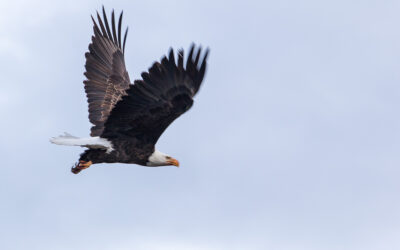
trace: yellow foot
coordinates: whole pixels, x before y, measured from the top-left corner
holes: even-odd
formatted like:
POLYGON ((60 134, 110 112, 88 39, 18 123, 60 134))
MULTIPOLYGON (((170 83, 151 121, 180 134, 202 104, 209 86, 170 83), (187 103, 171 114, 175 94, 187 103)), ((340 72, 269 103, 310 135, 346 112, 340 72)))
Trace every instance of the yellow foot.
POLYGON ((77 163, 73 168, 72 166, 71 172, 75 174, 78 174, 81 170, 89 168, 92 164, 92 161, 84 162, 86 161, 79 161, 79 163, 77 163))

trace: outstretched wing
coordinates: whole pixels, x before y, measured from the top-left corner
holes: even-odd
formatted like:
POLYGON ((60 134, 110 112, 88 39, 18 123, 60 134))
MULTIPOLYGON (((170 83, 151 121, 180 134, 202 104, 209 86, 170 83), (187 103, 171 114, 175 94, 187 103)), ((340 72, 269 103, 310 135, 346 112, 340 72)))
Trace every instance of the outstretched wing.
POLYGON ((85 75, 88 79, 84 81, 85 91, 88 99, 89 109, 89 120, 94 125, 91 129, 91 136, 100 136, 104 129, 104 125, 111 111, 119 100, 125 95, 130 83, 129 75, 125 67, 124 56, 125 44, 128 30, 127 28, 121 45, 121 29, 123 12, 119 15, 118 30, 116 30, 114 11, 112 13, 111 23, 112 31, 110 29, 105 11, 103 6, 103 21, 97 12, 98 23, 92 18, 94 25, 94 36, 92 36, 92 42, 89 46, 89 52, 85 53, 86 61, 85 67, 86 69, 85 75))
POLYGON ((197 49, 192 44, 185 67, 183 51, 179 51, 178 56, 177 64, 176 64, 173 50, 171 49, 168 57, 163 57, 161 63, 155 62, 148 72, 141 73, 143 80, 136 80, 134 84, 127 90, 127 94, 115 107, 112 111, 106 123, 102 137, 110 139, 123 136, 135 137, 144 143, 156 143, 158 139, 167 127, 177 118, 191 107, 193 103, 193 97, 198 91, 205 74, 208 48, 200 63, 201 48, 197 49))

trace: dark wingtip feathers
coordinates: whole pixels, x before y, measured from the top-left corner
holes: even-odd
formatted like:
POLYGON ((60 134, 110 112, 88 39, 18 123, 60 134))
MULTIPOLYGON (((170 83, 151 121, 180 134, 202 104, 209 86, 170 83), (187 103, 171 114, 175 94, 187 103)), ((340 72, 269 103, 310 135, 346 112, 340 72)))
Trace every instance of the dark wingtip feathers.
POLYGON ((183 67, 184 61, 183 63, 184 59, 184 53, 183 49, 179 49, 178 52, 178 69, 182 71, 183 69, 184 71, 184 65, 183 67))
POLYGON ((187 82, 184 84, 190 84, 186 86, 191 88, 193 95, 198 91, 205 74, 206 68, 206 62, 209 52, 209 48, 206 48, 204 52, 201 46, 196 47, 194 43, 190 47, 188 56, 185 60, 183 49, 179 49, 177 53, 177 61, 175 58, 175 54, 174 49, 170 48, 167 54, 161 58, 160 63, 156 62, 149 68, 148 73, 144 72, 141 75, 144 82, 154 85, 156 80, 165 77, 171 79, 176 79, 171 82, 182 81, 185 77, 189 77, 192 81, 192 83, 187 82))
POLYGON ((118 23, 116 23, 115 18, 115 12, 116 11, 112 10, 111 15, 111 29, 108 22, 107 15, 103 4, 102 9, 102 18, 99 13, 100 12, 96 12, 96 13, 98 21, 97 23, 92 15, 91 18, 92 18, 94 25, 94 29, 96 29, 100 35, 108 39, 117 46, 121 49, 122 53, 124 53, 127 36, 128 32, 128 28, 127 27, 124 35, 123 42, 121 41, 122 31, 121 33, 122 25, 123 11, 121 11, 118 21, 118 23))
POLYGON ((193 42, 190 48, 189 53, 187 60, 186 68, 188 68, 190 64, 192 61, 193 54, 195 46, 195 45, 193 42))
POLYGON ((169 50, 169 56, 168 56, 170 63, 171 63, 175 64, 175 60, 174 51, 171 47, 169 50))
POLYGON ((119 43, 117 39, 118 38, 116 32, 115 16, 114 9, 112 11, 112 21, 111 19, 112 27, 112 31, 114 43, 118 45, 119 43))
POLYGON ((200 64, 200 60, 202 52, 202 48, 200 45, 196 50, 195 45, 196 44, 192 44, 190 50, 186 65, 186 70, 191 76, 195 83, 196 92, 197 92, 204 77, 206 69, 207 62, 207 58, 209 53, 209 48, 206 48, 206 50, 202 57, 201 63, 200 64))
POLYGON ((194 64, 197 66, 200 56, 202 48, 201 47, 200 45, 199 48, 198 48, 196 57, 194 61, 194 64))
POLYGON ((104 6, 103 6, 102 10, 103 14, 103 20, 107 31, 107 35, 110 40, 112 40, 112 34, 111 34, 109 26, 107 17, 104 6))
POLYGON ((202 46, 197 46, 193 43, 192 43, 189 49, 189 53, 187 58, 186 59, 186 64, 184 67, 184 51, 183 49, 179 49, 177 53, 178 60, 176 62, 175 57, 174 49, 170 48, 168 53, 165 57, 164 55, 161 59, 161 62, 167 60, 171 63, 175 64, 179 70, 187 70, 192 68, 196 70, 200 70, 203 66, 204 68, 209 54, 210 49, 207 47, 204 52, 202 46), (201 60, 199 59, 202 58, 201 60))
POLYGON ((206 48, 206 50, 202 59, 202 60, 199 71, 199 77, 200 75, 199 81, 201 82, 203 80, 205 73, 207 64, 207 60, 210 50, 209 48, 206 48))
POLYGON ((123 54, 125 52, 125 48, 126 40, 128 32, 129 27, 127 27, 125 32, 123 44, 122 51, 123 49, 123 54))
POLYGON ((205 54, 203 58, 203 60, 204 62, 207 58, 210 51, 211 50, 207 47, 205 54))
POLYGON ((121 11, 118 23, 118 37, 119 47, 122 48, 121 41, 121 29, 122 23, 123 11, 121 11))

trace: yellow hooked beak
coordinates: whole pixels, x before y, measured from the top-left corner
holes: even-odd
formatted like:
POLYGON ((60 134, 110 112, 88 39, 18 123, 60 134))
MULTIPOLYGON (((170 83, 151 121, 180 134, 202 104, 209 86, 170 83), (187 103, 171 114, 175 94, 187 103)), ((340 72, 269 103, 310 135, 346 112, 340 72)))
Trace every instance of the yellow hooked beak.
POLYGON ((167 163, 170 165, 174 165, 173 166, 179 167, 179 161, 173 158, 172 158, 168 160, 167 159, 167 163))

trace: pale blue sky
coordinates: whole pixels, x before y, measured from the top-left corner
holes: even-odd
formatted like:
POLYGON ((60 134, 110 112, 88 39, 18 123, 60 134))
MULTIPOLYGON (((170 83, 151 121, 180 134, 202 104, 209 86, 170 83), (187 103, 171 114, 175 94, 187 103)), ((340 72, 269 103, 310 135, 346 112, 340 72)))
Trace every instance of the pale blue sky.
POLYGON ((396 1, 139 1, 44 1, 0 0, 0 33, 0 128, 2 132, 0 143, 1 160, 0 189, 0 249, 52 250, 56 249, 101 250, 128 249, 151 250, 210 249, 337 250, 400 250, 400 115, 400 2, 396 1), (87 136, 90 128, 83 85, 84 57, 92 32, 91 15, 102 6, 124 12, 124 24, 130 27, 126 48, 126 64, 132 80, 168 51, 169 46, 187 49, 192 41, 211 48, 207 76, 191 110, 172 124, 160 139, 158 148, 180 160, 181 168, 147 168, 134 165, 96 165, 78 175, 70 174, 70 168, 82 152, 81 148, 62 147, 49 144, 48 139, 66 131, 78 136, 87 136))

